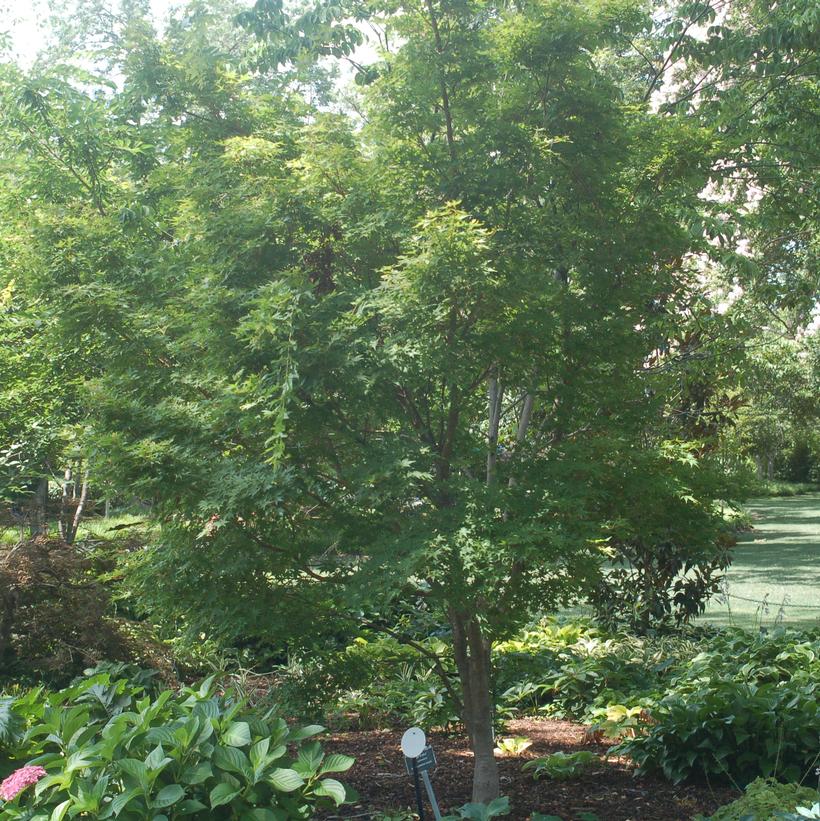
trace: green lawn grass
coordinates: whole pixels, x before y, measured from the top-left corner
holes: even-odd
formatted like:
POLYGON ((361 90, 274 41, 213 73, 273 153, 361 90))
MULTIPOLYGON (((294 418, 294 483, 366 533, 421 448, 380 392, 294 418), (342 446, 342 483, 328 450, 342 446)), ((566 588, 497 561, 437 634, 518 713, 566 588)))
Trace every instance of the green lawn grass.
MULTIPOLYGON (((87 518, 81 521, 76 541, 82 541, 86 539, 105 540, 120 536, 132 534, 136 531, 150 529, 151 525, 148 515, 141 516, 130 514, 116 514, 106 518, 97 516, 87 518)), ((0 543, 15 544, 20 538, 20 529, 16 527, 0 527, 0 543)), ((56 524, 51 523, 50 534, 56 538, 57 534, 56 524)), ((27 536, 26 530, 23 536, 27 536)))
POLYGON ((727 597, 714 597, 702 619, 721 625, 733 624, 747 628, 771 627, 778 623, 796 627, 820 626, 820 494, 814 493, 794 497, 758 499, 747 505, 755 529, 742 535, 734 552, 734 559, 727 575, 727 597))

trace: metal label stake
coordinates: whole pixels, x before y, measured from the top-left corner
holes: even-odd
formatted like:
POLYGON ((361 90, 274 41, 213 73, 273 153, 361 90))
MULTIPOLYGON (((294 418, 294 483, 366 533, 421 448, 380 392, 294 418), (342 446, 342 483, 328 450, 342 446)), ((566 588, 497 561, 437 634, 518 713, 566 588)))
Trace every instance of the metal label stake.
POLYGON ((420 784, 418 766, 416 760, 412 758, 412 766, 416 799, 419 816, 420 821, 425 821, 424 808, 420 784))
POLYGON ((440 821, 441 817, 440 811, 431 782, 430 773, 435 767, 436 763, 435 755, 431 746, 426 743, 426 736, 421 728, 414 727, 407 730, 402 737, 401 748, 405 758, 405 765, 408 773, 413 775, 416 797, 420 821, 424 821, 424 811, 419 776, 423 780, 426 792, 436 821, 440 821))
POLYGON ((426 790, 436 821, 441 821, 441 815, 433 789, 428 770, 424 770, 421 774, 426 790))

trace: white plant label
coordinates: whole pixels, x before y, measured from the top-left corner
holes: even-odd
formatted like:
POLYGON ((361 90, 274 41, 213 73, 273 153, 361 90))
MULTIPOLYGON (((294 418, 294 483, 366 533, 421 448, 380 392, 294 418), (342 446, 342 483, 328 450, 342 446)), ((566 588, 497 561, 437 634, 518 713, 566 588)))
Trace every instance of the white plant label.
POLYGON ((411 727, 403 734, 401 742, 401 749, 404 755, 410 758, 416 758, 424 751, 426 744, 426 737, 424 731, 418 727, 411 727))

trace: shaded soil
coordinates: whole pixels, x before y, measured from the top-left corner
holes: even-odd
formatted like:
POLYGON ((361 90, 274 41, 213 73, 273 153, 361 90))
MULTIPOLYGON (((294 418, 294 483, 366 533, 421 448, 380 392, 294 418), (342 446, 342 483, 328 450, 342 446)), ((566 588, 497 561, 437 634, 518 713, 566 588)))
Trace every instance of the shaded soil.
MULTIPOLYGON (((610 743, 599 743, 585 735, 583 726, 572 722, 542 719, 521 719, 508 722, 506 736, 527 736, 534 744, 519 756, 499 758, 502 792, 509 797, 512 810, 509 819, 528 819, 533 812, 558 815, 567 821, 577 821, 584 812, 596 814, 601 821, 688 821, 699 812, 707 815, 739 795, 736 790, 706 785, 674 785, 657 778, 635 778, 630 761, 615 756, 605 757, 610 743), (560 751, 592 750, 601 756, 601 761, 574 780, 556 781, 545 779, 536 782, 530 773, 522 773, 521 766, 527 760, 560 751)), ((366 819, 373 812, 414 807, 413 781, 406 773, 400 748, 401 730, 360 730, 336 733, 325 741, 326 749, 355 756, 357 762, 342 779, 358 791, 361 800, 355 805, 342 807, 331 818, 366 819)), ((428 736, 438 760, 432 780, 442 811, 451 810, 469 801, 472 769, 472 757, 464 737, 434 732, 428 736)), ((433 818, 426 806, 425 818, 433 818)))

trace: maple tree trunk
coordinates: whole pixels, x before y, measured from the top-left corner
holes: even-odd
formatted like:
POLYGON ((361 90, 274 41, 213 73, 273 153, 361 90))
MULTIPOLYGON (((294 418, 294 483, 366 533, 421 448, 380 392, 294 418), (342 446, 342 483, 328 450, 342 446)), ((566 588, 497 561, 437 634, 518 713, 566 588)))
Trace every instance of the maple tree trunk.
POLYGON ((474 758, 472 802, 488 803, 499 795, 500 785, 497 763, 494 754, 493 710, 490 669, 490 644, 483 635, 477 618, 450 609, 450 621, 453 631, 454 652, 463 695, 463 720, 467 729, 474 758))

